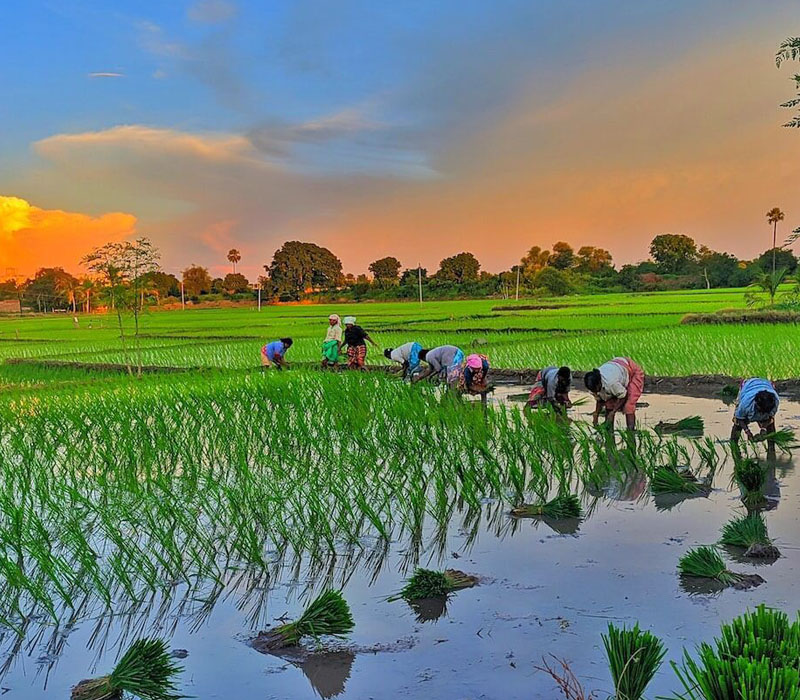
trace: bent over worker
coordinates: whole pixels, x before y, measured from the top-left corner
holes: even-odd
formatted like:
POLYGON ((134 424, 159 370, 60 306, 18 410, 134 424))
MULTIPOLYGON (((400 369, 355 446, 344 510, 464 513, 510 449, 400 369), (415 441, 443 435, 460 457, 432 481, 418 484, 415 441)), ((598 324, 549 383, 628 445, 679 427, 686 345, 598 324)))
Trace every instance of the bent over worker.
POLYGON ((545 368, 538 372, 535 382, 530 392, 526 406, 533 408, 544 406, 550 406, 561 412, 572 405, 568 395, 571 387, 572 374, 570 368, 566 366, 559 367, 551 366, 545 368))
POLYGON ((435 374, 452 387, 456 386, 461 376, 461 366, 465 356, 461 349, 453 345, 443 345, 430 349, 423 349, 419 351, 419 359, 427 363, 428 367, 416 376, 415 380, 420 380, 435 374))
POLYGON ((597 426, 600 414, 604 409, 606 424, 612 425, 617 412, 622 412, 625 416, 627 428, 632 431, 636 425, 636 405, 643 392, 645 376, 641 367, 629 358, 617 357, 585 374, 584 379, 585 386, 595 397, 596 405, 593 417, 593 425, 597 426))
POLYGON ((773 385, 769 380, 761 378, 749 378, 742 382, 737 399, 730 441, 738 441, 743 430, 751 441, 755 439, 750 429, 750 423, 757 423, 761 429, 761 437, 775 432, 775 417, 778 410, 780 399, 773 385))
POLYGON ((417 342, 408 342, 396 348, 388 348, 384 350, 384 356, 388 359, 400 365, 403 379, 411 378, 420 366, 420 353, 423 349, 421 344, 417 342))
POLYGON ((289 336, 272 342, 262 347, 261 352, 261 356, 262 368, 266 369, 274 365, 276 369, 281 370, 288 365, 285 359, 285 354, 292 345, 294 341, 289 336))

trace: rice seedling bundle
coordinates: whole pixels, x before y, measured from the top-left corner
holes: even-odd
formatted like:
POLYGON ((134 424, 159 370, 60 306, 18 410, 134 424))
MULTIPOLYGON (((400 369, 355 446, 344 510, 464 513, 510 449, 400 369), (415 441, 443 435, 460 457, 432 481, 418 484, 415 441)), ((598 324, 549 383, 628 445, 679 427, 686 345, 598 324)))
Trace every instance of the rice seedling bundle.
POLYGON ((690 550, 680 558, 678 566, 679 571, 682 575, 703 578, 714 579, 726 585, 732 585, 741 580, 741 575, 728 570, 724 561, 716 549, 708 546, 701 546, 690 550))
POLYGON ((754 544, 770 544, 766 523, 762 514, 754 513, 732 519, 723 526, 720 540, 721 544, 746 548, 754 544))
POLYGON ((316 639, 325 634, 344 638, 355 626, 349 607, 339 591, 326 590, 313 601, 296 621, 286 623, 259 634, 255 644, 262 649, 274 650, 297 645, 303 637, 310 636, 316 639))
POLYGON ((615 689, 615 700, 641 700, 646 688, 662 664, 666 651, 662 642, 649 631, 641 631, 637 623, 633 628, 618 628, 610 623, 607 632, 602 637, 615 689))
POLYGON ((763 489, 766 479, 766 470, 757 459, 749 458, 737 459, 734 468, 734 479, 743 491, 743 499, 748 506, 756 507, 763 502, 764 498, 763 493, 763 489))
POLYGON ((184 697, 176 692, 175 677, 183 669, 171 659, 164 641, 157 639, 139 639, 132 644, 109 675, 100 678, 81 681, 72 689, 71 700, 117 700, 127 693, 143 700, 177 700, 184 697))
POLYGON ((784 428, 762 436, 762 434, 756 437, 761 441, 765 441, 773 443, 778 448, 788 452, 797 447, 798 445, 795 433, 792 429, 784 428))
POLYGON ((651 489, 654 494, 677 493, 683 493, 692 494, 696 493, 701 489, 701 485, 696 481, 670 467, 658 467, 651 478, 651 489))
POLYGON ((740 700, 748 698, 763 700, 800 700, 800 622, 796 621, 790 623, 785 613, 761 605, 756 610, 743 615, 722 627, 721 636, 711 644, 703 643, 697 649, 697 660, 685 651, 682 665, 671 663, 685 691, 685 700, 740 700))
POLYGON ((549 501, 537 504, 524 504, 513 508, 511 514, 515 516, 521 516, 525 517, 536 516, 541 516, 555 519, 580 518, 582 514, 582 506, 577 495, 564 493, 566 494, 560 494, 549 501))
POLYGON ((655 430, 660 433, 684 433, 701 434, 704 430, 704 422, 701 416, 691 416, 679 420, 675 422, 660 422, 656 425, 655 430))
POLYGON ((389 602, 401 598, 407 601, 447 596, 454 591, 474 586, 478 581, 477 577, 453 569, 449 569, 442 572, 421 568, 417 568, 398 595, 390 597, 389 602))

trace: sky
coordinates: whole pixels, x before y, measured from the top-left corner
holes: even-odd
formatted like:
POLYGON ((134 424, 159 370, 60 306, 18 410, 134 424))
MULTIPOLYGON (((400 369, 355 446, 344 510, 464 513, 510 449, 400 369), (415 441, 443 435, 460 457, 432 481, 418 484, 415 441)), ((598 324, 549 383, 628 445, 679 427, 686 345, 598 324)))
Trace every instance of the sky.
POLYGON ((96 244, 148 235, 161 250, 164 269, 175 273, 192 263, 207 265, 215 276, 230 270, 225 253, 234 246, 243 254, 240 270, 254 280, 285 240, 306 240, 331 248, 349 272, 364 273, 372 260, 392 254, 406 267, 436 268, 440 259, 467 249, 491 272, 508 269, 533 245, 548 247, 558 241, 609 248, 618 264, 646 258, 650 240, 659 233, 685 233, 703 244, 750 259, 772 245, 765 212, 776 205, 785 211, 784 235, 800 225, 800 131, 780 127, 791 115, 777 106, 794 95, 791 65, 777 70, 773 56, 783 38, 800 35, 799 0, 455 0, 114 0, 8 0, 0 43, 0 270, 30 276, 40 266, 60 265, 79 273, 79 259, 96 244))

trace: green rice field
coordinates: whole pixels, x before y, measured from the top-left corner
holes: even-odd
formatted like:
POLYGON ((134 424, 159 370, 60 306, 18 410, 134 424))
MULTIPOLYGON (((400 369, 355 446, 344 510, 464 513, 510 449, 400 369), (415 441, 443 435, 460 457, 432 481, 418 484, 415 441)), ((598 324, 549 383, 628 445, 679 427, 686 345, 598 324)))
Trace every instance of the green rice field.
MULTIPOLYGON (((731 410, 722 400, 645 394, 637 435, 597 431, 588 423, 586 394, 575 389, 568 423, 546 412, 525 413, 512 397, 528 387, 499 387, 486 407, 425 382, 411 385, 383 372, 333 373, 314 369, 329 313, 354 314, 383 348, 414 339, 428 346, 446 342, 486 352, 496 367, 528 368, 558 361, 586 370, 617 354, 631 355, 654 375, 720 374, 795 377, 800 338, 796 326, 680 326, 684 313, 742 306, 741 292, 724 292, 584 297, 542 302, 471 301, 423 304, 310 305, 152 312, 142 318, 142 363, 186 370, 132 375, 96 364, 125 363, 114 315, 54 315, 0 319, 1 359, 35 361, 0 365, 0 685, 14 698, 65 698, 83 678, 107 675, 135 640, 157 637, 178 660, 177 690, 183 695, 207 698, 494 698, 558 698, 558 689, 544 667, 559 658, 597 698, 647 686, 647 697, 670 697, 704 672, 694 657, 696 644, 711 641, 722 625, 763 603, 794 615, 800 544, 798 481, 789 435, 776 455, 759 444, 728 445, 731 410), (298 618, 318 596, 348 605, 344 638, 311 632, 284 651, 259 647, 258 640, 298 618), (287 357, 299 364, 289 372, 260 371, 259 346, 286 334, 296 339, 287 357), (629 682, 626 646, 642 639, 651 646, 651 667, 629 682), (437 582, 444 592, 423 600, 410 597, 408 580, 437 582), (691 416, 691 434, 664 434, 654 427, 691 416), (752 542, 780 555, 758 560, 746 553, 752 542)), ((779 428, 800 428, 800 404, 782 402, 779 428)), ((742 661, 735 672, 760 683, 774 671, 742 661)), ((800 668, 780 680, 800 691, 800 668)), ((369 361, 382 365, 384 357, 371 347, 369 361)))

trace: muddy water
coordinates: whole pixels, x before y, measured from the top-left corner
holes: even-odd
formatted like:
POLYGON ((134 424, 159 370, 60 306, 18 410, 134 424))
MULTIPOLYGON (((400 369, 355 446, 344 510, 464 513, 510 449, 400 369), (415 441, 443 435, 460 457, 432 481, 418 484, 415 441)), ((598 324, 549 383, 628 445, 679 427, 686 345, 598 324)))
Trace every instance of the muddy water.
MULTIPOLYGON (((472 545, 454 520, 444 558, 421 562, 438 568, 453 567, 484 577, 480 586, 454 595, 443 611, 434 604, 415 611, 402 602, 384 602, 402 586, 402 543, 395 543, 374 583, 363 569, 350 578, 343 590, 352 607, 356 628, 347 644, 337 644, 335 653, 280 658, 262 655, 244 643, 248 633, 288 612, 291 618, 300 608, 298 585, 281 584, 270 592, 264 619, 254 624, 236 604, 236 594, 216 604, 208 617, 196 622, 174 613, 161 619, 162 633, 170 635, 172 646, 188 650, 181 691, 200 698, 272 699, 330 697, 350 698, 521 699, 559 697, 551 679, 534 668, 549 653, 568 660, 588 690, 597 690, 602 699, 612 691, 600 637, 609 621, 642 625, 662 638, 669 650, 668 659, 679 659, 683 648, 711 638, 725 621, 762 602, 793 613, 800 605, 795 583, 800 572, 800 482, 791 460, 779 459, 770 488, 776 506, 766 514, 769 530, 784 556, 768 567, 732 562, 732 570, 762 574, 767 583, 751 591, 726 590, 712 594, 685 591, 675 571, 678 558, 692 545, 715 542, 723 522, 742 511, 735 492, 729 488, 729 468, 718 474, 711 497, 686 500, 670 510, 658 509, 643 483, 632 483, 627 490, 615 489, 599 502, 591 516, 577 527, 558 532, 542 522, 525 520, 498 537, 489 521, 472 545)), ((112 626, 104 653, 88 622, 71 632, 64 647, 43 656, 39 645, 17 656, 0 682, 10 698, 68 698, 70 685, 89 674, 95 661, 100 672, 113 665, 116 635, 125 627, 122 622, 112 626)), ((719 401, 647 394, 640 416, 646 425, 699 413, 705 420, 707 434, 724 438, 730 430, 731 410, 719 401)), ((648 692, 649 698, 679 689, 672 671, 666 663, 648 692)), ((800 429, 800 403, 783 402, 779 424, 800 429)), ((520 387, 501 387, 494 395, 495 403, 520 392, 520 387)), ((582 415, 592 410, 588 404, 573 411, 582 415)))

